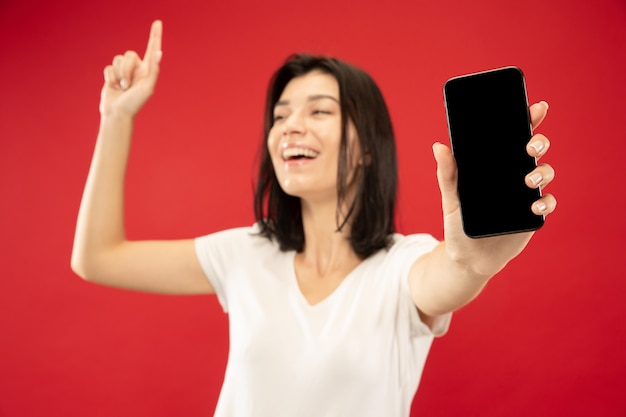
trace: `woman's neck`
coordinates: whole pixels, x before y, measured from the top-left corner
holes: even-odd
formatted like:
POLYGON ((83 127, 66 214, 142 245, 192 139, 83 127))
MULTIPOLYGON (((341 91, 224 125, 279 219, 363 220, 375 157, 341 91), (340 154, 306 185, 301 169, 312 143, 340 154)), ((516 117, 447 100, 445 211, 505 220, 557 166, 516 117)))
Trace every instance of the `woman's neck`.
POLYGON ((346 223, 339 232, 337 227, 343 222, 343 218, 337 216, 336 203, 320 204, 311 204, 303 200, 301 205, 303 226, 305 241, 304 250, 299 256, 304 263, 317 271, 320 277, 345 268, 348 265, 359 263, 360 259, 353 249, 349 240, 350 234, 350 222, 346 223))

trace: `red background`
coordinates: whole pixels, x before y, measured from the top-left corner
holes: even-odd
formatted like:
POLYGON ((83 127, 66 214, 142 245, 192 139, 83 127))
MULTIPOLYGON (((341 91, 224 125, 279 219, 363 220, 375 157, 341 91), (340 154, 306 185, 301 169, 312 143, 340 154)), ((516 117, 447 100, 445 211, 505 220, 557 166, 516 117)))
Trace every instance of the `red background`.
POLYGON ((569 1, 377 1, 321 0, 313 2, 78 1, 2 0, 0 4, 0 231, 0 416, 210 416, 217 400, 227 356, 227 320, 214 297, 172 297, 126 292, 85 283, 70 272, 69 261, 76 215, 97 132, 101 71, 114 55, 129 49, 144 49, 152 19, 164 20, 164 59, 156 94, 138 118, 127 183, 127 226, 131 239, 192 237, 225 228, 252 224, 252 168, 261 130, 263 94, 271 73, 290 52, 299 51, 336 55, 365 69, 378 81, 390 106, 398 137, 401 183, 399 226, 403 233, 425 231, 441 237, 440 203, 430 145, 435 140, 448 141, 441 87, 450 76, 507 65, 518 65, 526 72, 530 101, 548 100, 549 116, 539 130, 553 141, 547 160, 558 172, 551 189, 560 205, 523 254, 498 276, 475 302, 456 313, 449 335, 435 341, 414 406, 414 416, 626 416, 626 325, 625 199, 624 182, 626 67, 626 5, 623 0, 569 1))

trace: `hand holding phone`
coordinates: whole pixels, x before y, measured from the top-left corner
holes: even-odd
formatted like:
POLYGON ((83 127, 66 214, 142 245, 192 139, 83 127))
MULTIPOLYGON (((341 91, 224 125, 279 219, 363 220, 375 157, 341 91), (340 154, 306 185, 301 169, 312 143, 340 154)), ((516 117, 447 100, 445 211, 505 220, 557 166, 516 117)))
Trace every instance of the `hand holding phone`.
POLYGON ((529 155, 526 148, 532 136, 532 130, 524 77, 521 70, 515 66, 497 69, 453 78, 447 81, 444 87, 444 93, 451 145, 458 169, 458 194, 464 232, 469 237, 476 238, 536 230, 544 224, 544 216, 533 213, 531 206, 542 197, 540 188, 531 188, 526 183, 526 176, 537 167, 535 158, 529 155))

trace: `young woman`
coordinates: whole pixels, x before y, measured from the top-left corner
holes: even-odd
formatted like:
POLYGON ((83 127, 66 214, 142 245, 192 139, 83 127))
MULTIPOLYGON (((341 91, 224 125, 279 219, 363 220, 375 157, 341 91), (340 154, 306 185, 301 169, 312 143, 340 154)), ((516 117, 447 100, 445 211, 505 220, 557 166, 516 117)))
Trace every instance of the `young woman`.
MULTIPOLYGON (((488 281, 525 247, 533 233, 524 233, 481 239, 468 239, 462 231, 456 187, 456 164, 449 148, 438 143, 433 146, 442 198, 445 238, 442 243, 425 234, 404 236, 394 233, 393 221, 396 192, 396 156, 392 126, 382 95, 370 77, 362 71, 336 59, 293 55, 275 74, 268 91, 262 161, 255 200, 257 223, 251 227, 227 230, 195 239, 172 241, 127 241, 123 224, 123 187, 134 117, 153 92, 160 66, 162 24, 155 21, 143 60, 134 51, 116 57, 105 69, 100 107, 101 121, 96 147, 79 214, 72 260, 74 271, 89 281, 128 289, 173 294, 216 294, 230 319, 230 354, 216 416, 408 416, 432 339, 446 331, 451 312, 472 300, 488 281)), ((528 187, 545 187, 555 175, 551 167, 543 163, 527 176, 528 187)), ((548 139, 537 133, 526 147, 531 156, 542 157, 549 147, 548 139)), ((552 213, 557 201, 547 193, 531 207, 537 216, 552 213)), ((529 108, 534 128, 544 119, 548 107, 543 101, 529 108)))

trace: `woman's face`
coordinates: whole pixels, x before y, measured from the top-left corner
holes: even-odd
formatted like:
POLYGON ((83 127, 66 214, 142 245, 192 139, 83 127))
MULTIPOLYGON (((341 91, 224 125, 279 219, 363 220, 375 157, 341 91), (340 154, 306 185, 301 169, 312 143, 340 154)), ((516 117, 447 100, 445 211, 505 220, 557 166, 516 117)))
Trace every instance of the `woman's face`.
MULTIPOLYGON (((288 83, 274 109, 274 123, 268 135, 268 148, 278 181, 282 188, 287 194, 312 201, 322 199, 337 199, 337 179, 339 152, 341 137, 341 113, 339 101, 339 88, 336 79, 331 75, 318 71, 314 71, 293 79, 288 83)), ((361 156, 354 126, 349 122, 348 127, 348 182, 349 190, 354 184, 354 172, 361 156)))

